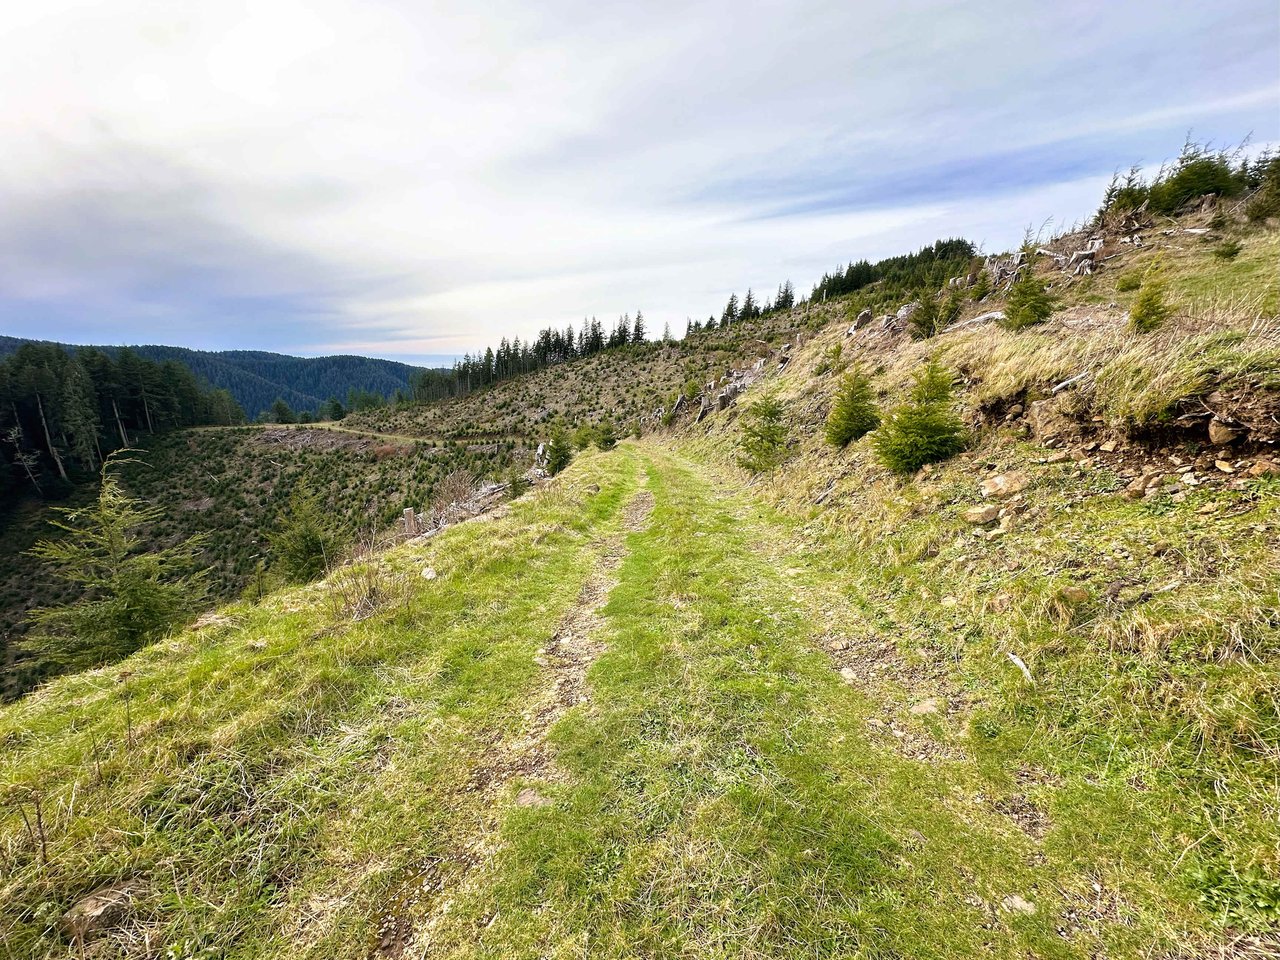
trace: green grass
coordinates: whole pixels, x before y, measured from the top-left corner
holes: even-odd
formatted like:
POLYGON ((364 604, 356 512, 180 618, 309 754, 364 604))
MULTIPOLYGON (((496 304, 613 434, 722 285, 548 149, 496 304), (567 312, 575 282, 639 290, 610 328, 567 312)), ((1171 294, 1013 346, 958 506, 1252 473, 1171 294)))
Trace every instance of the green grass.
POLYGON ((394 602, 370 618, 354 623, 335 609, 328 582, 277 595, 261 605, 227 607, 223 624, 180 635, 117 666, 57 681, 1 713, 4 871, 1 941, 11 956, 61 955, 55 921, 76 899, 105 883, 142 879, 147 890, 119 941, 136 951, 143 938, 186 955, 362 955, 373 938, 378 904, 406 873, 446 844, 449 831, 467 815, 466 777, 483 754, 518 734, 525 708, 546 681, 533 659, 585 578, 596 533, 617 523, 618 508, 636 480, 631 453, 588 458, 578 477, 601 484, 596 496, 562 485, 516 504, 509 518, 459 527, 422 547, 403 547, 378 561, 381 581, 401 583, 394 602), (47 836, 47 863, 25 830, 18 807, 39 798, 47 836), (418 574, 425 562, 440 574, 429 582, 418 574))
MULTIPOLYGON (((715 439, 696 445, 697 461, 648 443, 580 457, 552 487, 516 502, 510 516, 461 526, 424 546, 400 547, 376 561, 386 605, 357 623, 344 614, 333 580, 222 611, 226 621, 149 649, 118 666, 61 680, 1 713, 5 944, 12 956, 60 956, 55 920, 77 898, 107 882, 140 881, 146 890, 115 943, 173 948, 177 956, 365 957, 389 926, 414 933, 409 949, 444 957, 1137 957, 1229 939, 1225 925, 1263 926, 1275 872, 1275 648, 1277 485, 1133 503, 1105 473, 1084 484, 1059 465, 1034 469, 1035 518, 997 539, 976 538, 958 514, 974 497, 971 467, 944 464, 923 486, 850 487, 816 517, 792 474, 743 491, 715 439), (603 650, 588 673, 589 699, 561 714, 542 742, 529 743, 532 719, 553 694, 554 673, 537 659, 622 524, 622 507, 643 483, 657 500, 650 524, 622 539, 622 565, 596 628, 603 650), (45 816, 47 863, 18 815, 38 795, 45 816), (1153 595, 1138 604, 1103 601, 1104 581, 1125 578, 1153 595), (489 793, 482 778, 533 749, 550 763, 507 771, 489 793), (917 716, 909 708, 934 695, 950 706, 917 716), (1036 679, 1028 685, 1004 653, 1017 652, 1036 679), (1065 603, 1063 587, 1083 584, 1089 599, 1065 603), (516 803, 526 787, 547 803, 516 803)), ((1033 449, 1000 455, 1025 463, 1033 449)))

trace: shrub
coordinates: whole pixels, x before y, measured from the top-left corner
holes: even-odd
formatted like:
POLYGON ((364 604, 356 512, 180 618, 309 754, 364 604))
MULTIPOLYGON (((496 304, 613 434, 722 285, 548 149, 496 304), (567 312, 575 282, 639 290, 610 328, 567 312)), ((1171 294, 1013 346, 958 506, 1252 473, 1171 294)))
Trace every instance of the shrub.
POLYGON ((909 316, 907 320, 909 332, 913 339, 919 340, 933 337, 939 330, 940 313, 936 297, 929 295, 924 295, 919 298, 917 307, 909 316))
POLYGON ((1242 249, 1242 245, 1238 240, 1230 239, 1215 247, 1212 252, 1214 257, 1219 260, 1226 261, 1234 260, 1238 256, 1242 249))
POLYGON ((1028 266, 1013 285, 1007 298, 1005 317, 1001 324, 1007 329, 1017 331, 1044 322, 1052 315, 1056 303, 1028 266))
POLYGON ((844 378, 826 422, 825 435, 828 442, 834 446, 843 447, 879 426, 880 417, 869 379, 860 367, 856 367, 844 378))
POLYGON ((557 430, 552 436, 546 451, 548 473, 553 476, 561 472, 571 461, 575 450, 562 431, 557 430))
POLYGON ((744 418, 743 437, 740 443, 739 462, 742 467, 753 473, 767 472, 779 466, 786 459, 788 434, 784 419, 784 408, 774 395, 768 394, 750 405, 744 418))
POLYGON ((1130 326, 1134 331, 1142 333, 1150 332, 1160 327, 1172 312, 1164 297, 1164 285, 1157 275, 1152 274, 1143 282, 1130 313, 1130 326))
POLYGON ((907 402, 892 411, 874 435, 875 450, 880 461, 896 474, 909 475, 927 464, 946 460, 963 450, 966 445, 966 432, 962 422, 952 409, 952 377, 936 360, 929 360, 917 374, 907 402))
POLYGON ((977 279, 969 292, 971 299, 975 302, 979 302, 985 299, 991 293, 991 284, 990 275, 987 270, 983 269, 978 274, 977 279))
POLYGON ((1116 283, 1116 290, 1119 292, 1131 292, 1139 289, 1142 283, 1142 278, 1140 273, 1136 271, 1130 271, 1118 276, 1116 283))
POLYGON ((609 420, 604 420, 600 425, 596 433, 596 446, 602 451, 607 451, 613 449, 616 445, 617 441, 613 423, 609 420))

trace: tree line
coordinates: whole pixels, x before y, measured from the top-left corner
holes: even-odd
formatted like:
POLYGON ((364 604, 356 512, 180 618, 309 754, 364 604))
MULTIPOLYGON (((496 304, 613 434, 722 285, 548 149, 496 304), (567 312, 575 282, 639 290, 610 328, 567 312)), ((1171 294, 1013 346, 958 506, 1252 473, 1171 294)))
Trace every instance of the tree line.
POLYGON ((151 362, 124 348, 113 356, 91 348, 70 353, 56 344, 25 344, 0 363, 0 491, 24 488, 41 495, 66 487, 77 474, 96 472, 113 450, 132 446, 140 434, 196 425, 244 423, 244 412, 228 391, 205 389, 192 371, 176 361, 151 362))
POLYGON ((977 251, 970 241, 957 238, 936 241, 916 252, 887 258, 874 263, 864 259, 850 263, 832 273, 826 273, 813 289, 810 300, 818 302, 854 293, 878 282, 896 294, 922 288, 936 288, 945 286, 951 277, 967 272, 977 251))
POLYGON ((621 316, 609 331, 597 318, 584 319, 579 329, 568 324, 563 330, 551 327, 541 330, 536 337, 526 340, 502 338, 497 349, 489 347, 481 354, 467 354, 449 370, 422 369, 411 374, 410 387, 413 400, 423 402, 462 396, 504 380, 609 350, 649 343, 648 329, 641 310, 633 320, 629 314, 621 316))

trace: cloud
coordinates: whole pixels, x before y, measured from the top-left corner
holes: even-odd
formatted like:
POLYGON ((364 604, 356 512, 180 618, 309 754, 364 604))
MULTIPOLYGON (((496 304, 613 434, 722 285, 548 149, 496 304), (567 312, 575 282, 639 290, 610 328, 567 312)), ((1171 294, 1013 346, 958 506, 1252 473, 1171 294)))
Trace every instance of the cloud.
POLYGON ((1191 128, 1203 138, 1280 140, 1280 85, 1274 81, 1280 26, 1269 3, 1083 3, 1060 7, 982 3, 604 4, 573 0, 535 5, 296 0, 180 2, 57 0, 5 11, 0 29, 0 133, 7 150, 0 176, 0 327, 5 333, 101 341, 155 341, 315 353, 340 349, 399 356, 460 353, 543 325, 643 309, 654 327, 717 311, 730 292, 792 279, 802 290, 839 261, 912 249, 941 236, 965 235, 996 248, 1016 241, 1026 223, 1087 216, 1114 167, 1162 160, 1191 128))

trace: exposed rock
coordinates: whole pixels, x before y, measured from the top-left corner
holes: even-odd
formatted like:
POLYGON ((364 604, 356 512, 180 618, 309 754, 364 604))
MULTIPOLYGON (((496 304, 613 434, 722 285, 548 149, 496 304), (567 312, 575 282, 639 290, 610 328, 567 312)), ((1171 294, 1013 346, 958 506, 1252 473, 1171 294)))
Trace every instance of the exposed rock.
POLYGON ((995 520, 999 517, 1000 508, 994 504, 975 506, 965 511, 964 516, 965 521, 972 524, 985 524, 995 520))
POLYGON ((1208 427, 1209 440, 1216 445, 1226 445, 1237 439, 1243 433, 1239 428, 1231 426, 1219 418, 1215 417, 1210 420, 1208 427))
POLYGON ((1005 910, 1009 912, 1020 913, 1026 915, 1034 915, 1036 912, 1035 904, 1016 894, 1004 898, 1002 905, 1005 910))
POLYGON ((918 716, 931 715, 946 711, 947 703, 944 699, 936 697, 930 697, 914 705, 910 709, 910 714, 918 716))
POLYGON ((1043 399, 1031 403, 1027 409, 1025 418, 1035 436, 1043 441, 1057 437, 1074 435, 1078 428, 1074 420, 1062 412, 1055 401, 1051 399, 1043 399))
POLYGON ((1125 496, 1133 500, 1141 499, 1150 495, 1160 487, 1163 479, 1160 470, 1147 469, 1139 476, 1130 482, 1125 489, 1125 496))
POLYGON ((526 787, 519 791, 515 799, 516 805, 522 807, 540 807, 550 805, 552 801, 545 797, 532 787, 526 787))
POLYGON ((850 667, 845 667, 840 670, 840 677, 847 683, 851 684, 857 681, 857 672, 850 667))
POLYGON ((60 923, 63 933, 74 942, 79 943, 94 939, 109 929, 121 925, 127 918, 134 900, 141 891, 140 885, 133 883, 122 883, 102 887, 80 900, 63 914, 60 923))
POLYGON ((1268 476, 1280 476, 1280 465, 1274 461, 1266 460, 1259 460, 1249 468, 1247 472, 1249 476, 1255 477, 1268 476))
POLYGON ((438 576, 436 570, 432 567, 428 566, 423 568, 421 575, 423 579, 430 580, 435 580, 438 576))
POLYGON ((981 489, 984 496, 1002 499, 1015 495, 1025 489, 1029 482, 1029 478, 1023 473, 1019 471, 1010 471, 987 478, 982 482, 981 489))
POLYGON ((1074 604, 1082 604, 1088 602, 1091 596, 1089 592, 1086 588, 1076 585, 1070 585, 1065 587, 1061 590, 1059 595, 1064 601, 1074 604))

